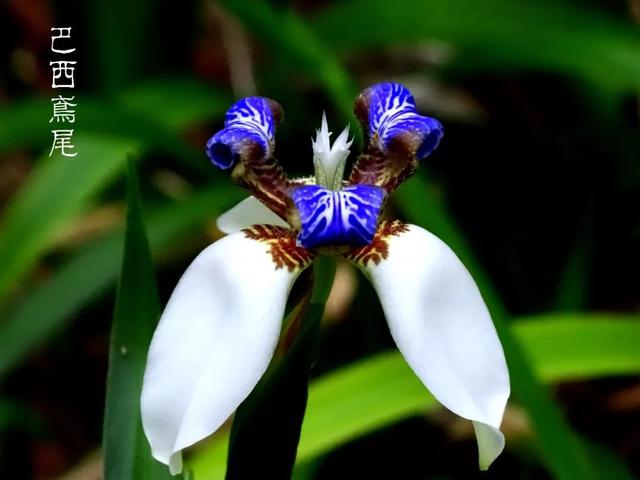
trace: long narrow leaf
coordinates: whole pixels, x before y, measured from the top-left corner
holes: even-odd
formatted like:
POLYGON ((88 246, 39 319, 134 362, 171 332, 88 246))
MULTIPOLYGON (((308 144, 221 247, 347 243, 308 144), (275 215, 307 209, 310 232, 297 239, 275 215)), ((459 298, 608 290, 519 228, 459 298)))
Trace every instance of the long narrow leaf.
POLYGON ((105 480, 133 479, 150 480, 170 478, 167 468, 151 457, 150 450, 142 429, 140 409, 140 394, 148 347, 160 314, 160 307, 149 248, 142 218, 142 209, 135 172, 130 162, 128 172, 127 202, 128 208, 122 267, 112 327, 103 438, 105 480))
MULTIPOLYGON (((418 415, 441 408, 413 373, 399 353, 393 351, 362 360, 321 377, 312 384, 298 452, 298 462, 308 461, 358 437, 411 416, 418 415)), ((557 382, 620 375, 637 375, 640 371, 640 357, 637 347, 640 342, 640 321, 639 317, 610 314, 570 314, 561 313, 527 317, 515 320, 512 332, 523 346, 527 357, 540 377, 546 382, 557 382)), ((224 471, 225 437, 221 437, 211 446, 198 453, 190 463, 197 478, 218 479, 224 471)))
MULTIPOLYGON (((300 459, 309 458, 347 440, 382 426, 419 413, 426 408, 433 409, 439 405, 410 370, 400 353, 394 352, 367 359, 318 381, 313 387, 309 403, 307 420, 304 424, 300 449, 300 459)), ((574 314, 548 314, 520 319, 514 323, 513 333, 522 344, 528 358, 539 376, 547 382, 596 378, 613 375, 630 375, 640 373, 640 356, 637 349, 640 339, 640 318, 631 316, 574 314)))

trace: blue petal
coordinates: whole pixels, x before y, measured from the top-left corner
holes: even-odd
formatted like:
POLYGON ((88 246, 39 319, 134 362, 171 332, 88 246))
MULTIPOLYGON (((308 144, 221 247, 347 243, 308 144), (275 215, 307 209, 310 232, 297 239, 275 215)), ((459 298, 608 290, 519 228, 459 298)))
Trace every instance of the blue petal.
POLYGON ((366 119, 370 140, 377 143, 377 147, 383 151, 402 149, 421 160, 430 154, 438 145, 443 135, 443 128, 439 121, 431 117, 423 116, 417 113, 415 101, 409 90, 400 83, 381 83, 372 86, 363 91, 360 96, 362 105, 365 110, 366 119))
POLYGON ((360 246, 369 244, 372 240, 377 228, 378 219, 385 195, 383 188, 370 185, 356 185, 347 187, 340 191, 333 191, 317 185, 308 185, 295 188, 290 195, 299 213, 301 225, 301 230, 298 236, 298 243, 307 249, 322 246, 360 246))
POLYGON ((214 135, 207 141, 206 152, 213 164, 222 169, 232 168, 241 158, 265 158, 271 156, 273 148, 275 129, 275 123, 279 121, 282 114, 281 106, 274 101, 263 97, 248 97, 235 102, 227 112, 225 118, 225 128, 214 135))

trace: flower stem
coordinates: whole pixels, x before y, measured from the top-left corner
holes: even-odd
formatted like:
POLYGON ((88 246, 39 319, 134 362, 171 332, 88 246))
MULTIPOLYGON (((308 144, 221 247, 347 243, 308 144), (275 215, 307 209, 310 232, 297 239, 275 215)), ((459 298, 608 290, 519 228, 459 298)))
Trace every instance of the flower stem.
POLYGON ((264 478, 285 479, 291 477, 307 401, 310 371, 316 359, 319 342, 319 328, 326 301, 332 286, 335 272, 335 261, 329 257, 318 257, 314 263, 313 276, 313 285, 309 294, 305 296, 303 308, 294 310, 292 314, 301 316, 291 322, 300 321, 300 328, 295 339, 284 356, 263 378, 250 395, 237 410, 231 433, 226 476, 227 480, 246 478, 264 478))

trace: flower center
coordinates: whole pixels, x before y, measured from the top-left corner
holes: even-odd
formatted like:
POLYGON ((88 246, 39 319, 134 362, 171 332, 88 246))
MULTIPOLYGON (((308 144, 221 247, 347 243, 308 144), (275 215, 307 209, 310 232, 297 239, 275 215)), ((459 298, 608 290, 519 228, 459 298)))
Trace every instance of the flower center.
POLYGON ((315 249, 328 254, 335 253, 342 248, 366 245, 371 242, 376 231, 380 212, 384 201, 385 193, 383 189, 372 185, 355 185, 343 187, 343 174, 351 143, 348 139, 348 126, 331 145, 326 115, 323 115, 321 127, 312 143, 316 185, 299 185, 291 187, 288 192, 289 215, 288 220, 291 226, 298 231, 297 244, 308 249, 315 249))
POLYGON ((402 182, 414 174, 419 162, 436 148, 443 134, 442 126, 436 119, 420 115, 417 111, 414 98, 406 87, 397 83, 380 83, 363 90, 354 102, 354 111, 368 137, 365 147, 356 160, 348 180, 344 181, 343 176, 351 142, 347 128, 340 133, 332 145, 325 115, 312 143, 315 172, 315 185, 309 185, 309 180, 289 179, 274 156, 275 142, 275 126, 283 117, 282 107, 276 102, 265 97, 248 97, 235 102, 226 113, 224 128, 211 137, 207 143, 207 153, 214 165, 224 170, 231 169, 231 177, 291 226, 291 237, 296 236, 296 246, 313 249, 315 253, 329 254, 343 252, 351 247, 364 247, 373 241, 384 201, 402 182))
POLYGON ((383 205, 385 194, 383 189, 375 186, 367 185, 359 185, 349 186, 339 191, 333 191, 318 185, 306 185, 293 188, 289 196, 295 207, 294 214, 298 216, 293 219, 292 223, 299 225, 298 244, 308 249, 322 247, 360 246, 369 244, 374 237, 377 227, 379 215, 383 205))

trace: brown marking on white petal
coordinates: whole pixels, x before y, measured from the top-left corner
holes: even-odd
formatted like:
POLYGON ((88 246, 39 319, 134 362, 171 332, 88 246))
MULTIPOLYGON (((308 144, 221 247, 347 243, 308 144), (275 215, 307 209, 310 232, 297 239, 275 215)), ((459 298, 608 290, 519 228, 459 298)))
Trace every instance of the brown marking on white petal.
POLYGON ((391 237, 399 235, 409 230, 408 225, 398 220, 390 220, 381 222, 371 243, 362 247, 352 248, 344 257, 364 268, 366 268, 369 262, 373 262, 376 266, 383 260, 387 258, 389 254, 389 241, 391 237))
POLYGON ((255 225, 243 230, 247 238, 264 243, 269 246, 269 253, 272 257, 276 268, 287 268, 290 273, 297 269, 302 269, 309 265, 313 258, 313 254, 302 247, 296 245, 296 235, 293 231, 279 226, 269 225, 255 225))

